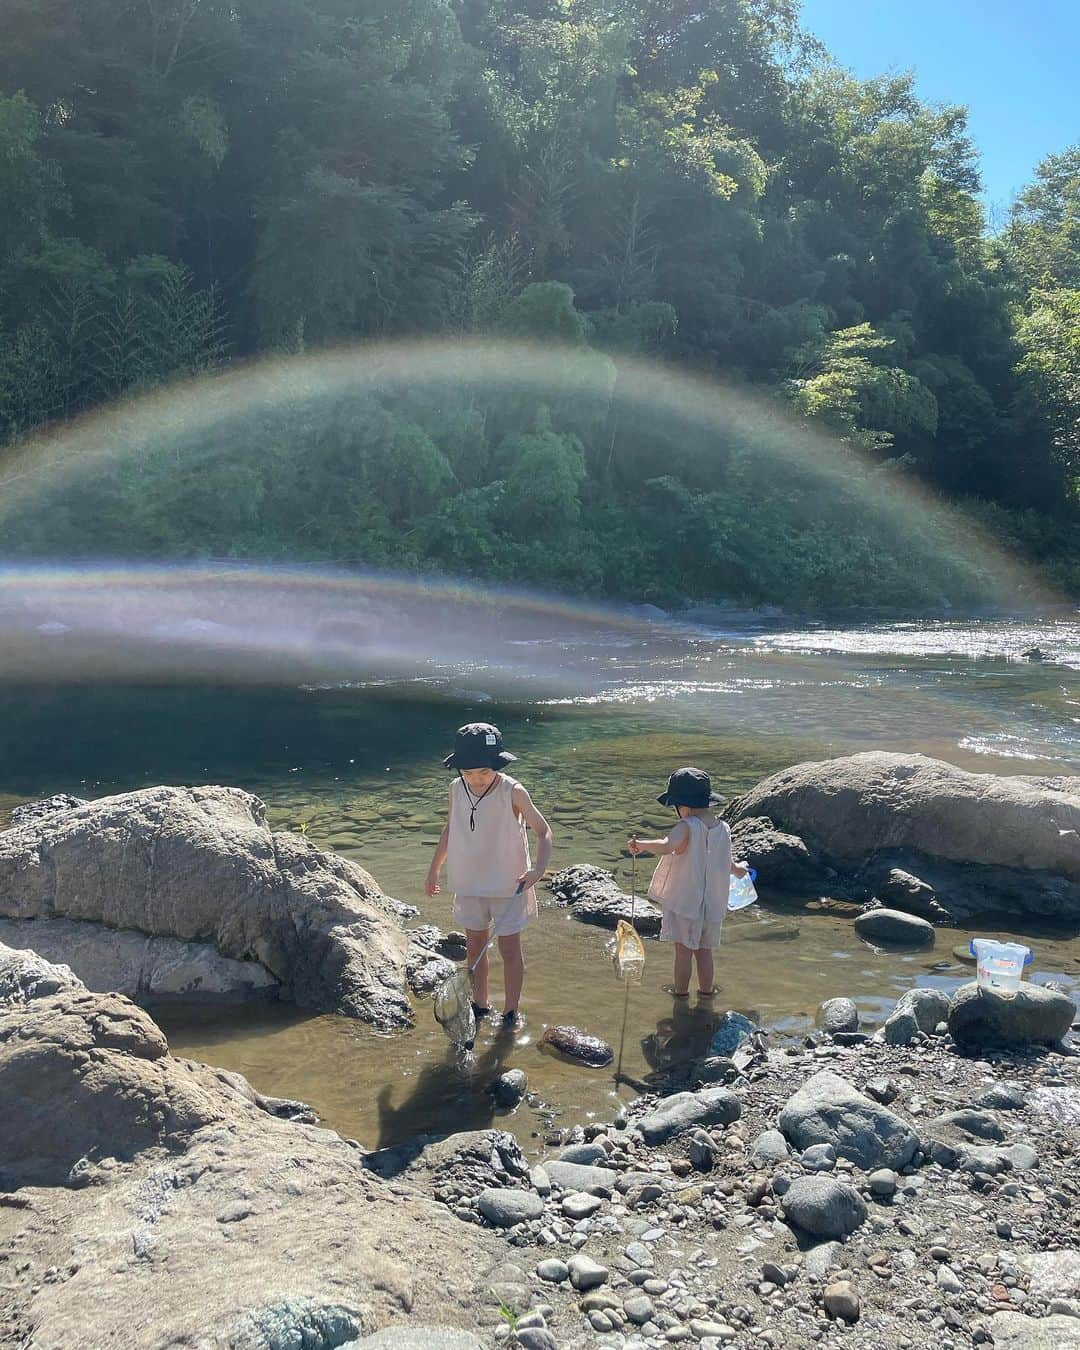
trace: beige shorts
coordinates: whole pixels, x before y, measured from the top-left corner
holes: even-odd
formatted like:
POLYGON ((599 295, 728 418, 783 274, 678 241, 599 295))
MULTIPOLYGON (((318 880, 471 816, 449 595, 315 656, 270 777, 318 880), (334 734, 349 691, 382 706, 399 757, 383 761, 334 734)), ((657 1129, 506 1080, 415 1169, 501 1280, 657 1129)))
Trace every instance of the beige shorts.
POLYGON ((479 897, 455 895, 451 917, 465 928, 474 931, 486 931, 494 923, 500 937, 521 933, 536 914, 531 894, 527 893, 507 898, 479 897), (508 911, 508 906, 514 906, 514 912, 508 911))
POLYGON ((689 918, 664 911, 660 936, 661 941, 675 942, 693 950, 716 948, 720 943, 723 921, 713 923, 705 922, 697 918, 689 918))

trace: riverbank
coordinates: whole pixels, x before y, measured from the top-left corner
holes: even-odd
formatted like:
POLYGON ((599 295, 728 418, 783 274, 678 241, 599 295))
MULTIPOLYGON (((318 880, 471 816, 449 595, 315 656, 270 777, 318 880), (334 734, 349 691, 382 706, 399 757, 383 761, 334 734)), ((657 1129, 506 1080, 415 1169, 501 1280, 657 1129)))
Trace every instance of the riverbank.
POLYGON ((851 1031, 850 1011, 801 1047, 761 1048, 672 1069, 662 1092, 635 1099, 610 1120, 579 1121, 551 1135, 541 1162, 533 1167, 502 1129, 418 1141, 380 1154, 306 1123, 297 1105, 260 1099, 238 1076, 172 1058, 152 1020, 120 996, 87 994, 67 972, 10 951, 0 984, 0 1086, 5 1098, 0 1199, 0 1339, 4 1344, 234 1347, 330 1349, 389 1325, 412 1328, 404 1346, 437 1346, 430 1325, 457 1329, 460 1347, 616 1348, 841 1345, 877 1350, 955 1350, 982 1342, 1038 1350, 1080 1344, 1080 1265, 1075 1252, 1080 1061, 1070 1046, 963 1052, 939 1025, 898 1046, 851 1031))

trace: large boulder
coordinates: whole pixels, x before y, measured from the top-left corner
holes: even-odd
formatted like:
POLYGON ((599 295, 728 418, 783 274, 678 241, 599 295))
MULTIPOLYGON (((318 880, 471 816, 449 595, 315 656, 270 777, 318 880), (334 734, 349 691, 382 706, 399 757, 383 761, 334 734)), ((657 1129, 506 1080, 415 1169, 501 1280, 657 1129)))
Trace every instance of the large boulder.
POLYGON ((571 916, 579 921, 614 930, 620 920, 632 921, 641 935, 659 935, 662 919, 662 912, 644 896, 638 896, 635 905, 631 897, 623 892, 610 872, 590 864, 577 864, 561 870, 551 878, 551 892, 556 903, 569 909, 571 916))
POLYGON ((1077 1013, 1077 1008, 1070 997, 1062 992, 1023 981, 1015 995, 1007 998, 969 982, 954 993, 948 1012, 948 1029, 957 1043, 974 1046, 992 1045, 1019 1046, 1030 1044, 1055 1044, 1065 1037, 1077 1013))
MULTIPOLYGON (((270 832, 263 805, 256 797, 236 789, 158 787, 99 800, 0 832, 0 916, 16 920, 63 919, 213 946, 220 955, 242 962, 256 962, 280 983, 282 996, 312 1010, 337 1012, 385 1027, 407 1025, 412 1017, 405 991, 406 940, 397 909, 361 867, 318 849, 298 836, 270 832)), ((96 983, 92 960, 85 977, 96 983)))
MULTIPOLYGON (((810 853, 849 877, 861 877, 867 867, 905 870, 925 884, 949 912, 962 916, 1005 904, 1041 914, 1080 915, 1080 794, 1075 779, 1029 779, 969 773, 944 762, 918 755, 872 752, 824 761, 802 763, 769 777, 731 805, 726 813, 736 835, 741 821, 764 819, 806 843, 810 853)), ((904 887, 893 887, 888 898, 897 904, 904 887)))
POLYGON ((170 937, 152 936, 132 930, 115 930, 96 923, 59 919, 0 919, 0 944, 33 951, 49 961, 64 962, 79 972, 87 987, 97 992, 118 992, 137 999, 200 1001, 223 1001, 276 996, 280 987, 277 980, 257 961, 241 961, 221 955, 210 943, 193 943, 170 937))
MULTIPOLYGON (((363 1154, 330 1131, 276 1119, 240 1077, 172 1058, 162 1034, 145 1012, 123 998, 88 993, 59 971, 51 978, 57 991, 26 997, 27 980, 4 977, 7 1000, 0 1008, 0 1165, 6 1185, 32 1183, 32 1247, 35 1266, 63 1271, 62 1278, 18 1281, 5 1292, 4 1321, 38 1346, 83 1346, 92 1327, 94 1345, 196 1345, 216 1350, 287 1345, 334 1345, 368 1334, 407 1315, 416 1323, 475 1328, 477 1311, 501 1254, 497 1240, 399 1181, 384 1182, 364 1167, 363 1154)), ((27 970, 27 957, 0 950, 0 971, 27 970)))
POLYGON ((916 947, 934 944, 934 928, 927 920, 901 911, 881 907, 869 909, 858 915, 854 921, 854 927, 859 936, 874 942, 916 947))
POLYGON ((831 1144, 839 1155, 866 1170, 888 1167, 898 1170, 910 1163, 918 1147, 918 1135, 914 1129, 886 1107, 865 1097, 850 1082, 828 1069, 814 1075, 786 1102, 779 1115, 780 1129, 799 1150, 821 1142, 831 1144))
POLYGON ((824 879, 822 865, 798 836, 779 829, 766 817, 746 816, 738 820, 732 828, 732 847, 733 857, 746 861, 758 872, 757 888, 762 892, 816 890, 824 879))

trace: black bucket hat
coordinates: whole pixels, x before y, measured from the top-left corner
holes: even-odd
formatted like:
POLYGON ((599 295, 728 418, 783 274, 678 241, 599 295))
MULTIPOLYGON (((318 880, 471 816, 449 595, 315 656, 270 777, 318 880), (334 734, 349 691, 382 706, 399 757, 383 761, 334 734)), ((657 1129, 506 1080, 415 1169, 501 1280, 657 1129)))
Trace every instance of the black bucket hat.
POLYGON ((517 756, 503 749, 502 736, 498 728, 490 723, 472 723, 459 728, 455 735, 455 746, 453 752, 444 759, 444 765, 450 769, 501 768, 517 760, 517 756))
POLYGON ((679 805, 701 810, 711 805, 721 805, 725 800, 723 796, 712 791, 709 775, 702 770, 692 767, 684 767, 670 774, 667 790, 658 796, 657 800, 660 804, 675 807, 679 805))

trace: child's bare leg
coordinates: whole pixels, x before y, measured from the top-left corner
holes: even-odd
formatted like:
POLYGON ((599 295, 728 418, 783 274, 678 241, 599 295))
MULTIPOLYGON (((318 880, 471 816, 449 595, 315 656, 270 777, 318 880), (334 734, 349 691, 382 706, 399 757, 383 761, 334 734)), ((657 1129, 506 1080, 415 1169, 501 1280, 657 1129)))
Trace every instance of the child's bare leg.
POLYGON ((714 962, 712 948, 701 948, 696 950, 694 954, 697 968, 699 993, 712 993, 714 989, 714 962))
MULTIPOLYGON (((486 954, 479 960, 473 975, 474 1000, 478 1007, 488 1007, 488 958, 486 954)), ((471 968, 483 950, 488 940, 489 934, 487 930, 478 930, 466 929, 467 943, 467 954, 466 958, 467 968, 471 968)))
POLYGON ((504 1012, 514 1012, 518 1010, 522 990, 525 966, 521 942, 521 933, 499 937, 498 943, 503 966, 505 1001, 504 1012))
POLYGON ((693 950, 676 941, 675 946, 674 979, 675 991, 678 995, 688 994, 692 968, 693 950))

